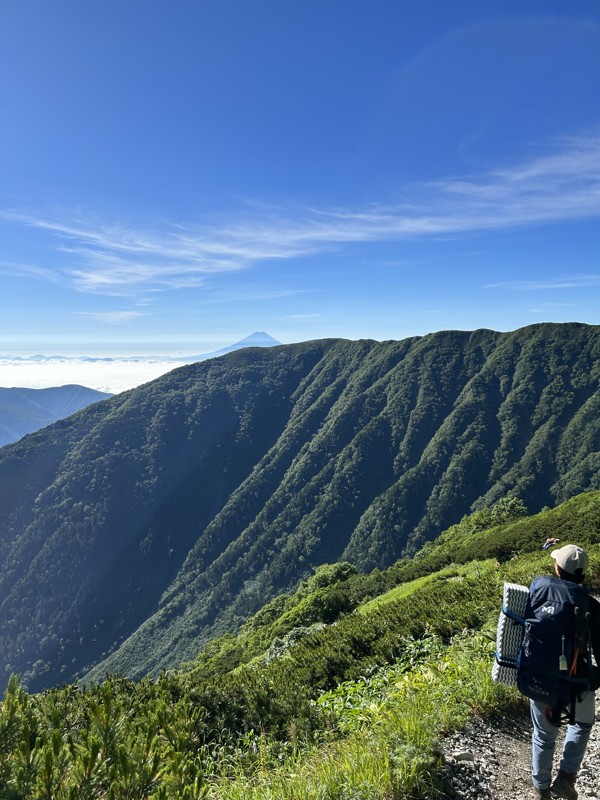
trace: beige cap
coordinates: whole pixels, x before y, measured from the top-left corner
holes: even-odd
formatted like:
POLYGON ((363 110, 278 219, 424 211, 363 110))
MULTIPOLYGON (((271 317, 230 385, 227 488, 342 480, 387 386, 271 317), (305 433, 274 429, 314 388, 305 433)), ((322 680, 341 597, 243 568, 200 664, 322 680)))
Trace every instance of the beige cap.
POLYGON ((588 567, 588 556, 586 551, 577 545, 569 544, 559 549, 552 551, 551 555, 559 566, 566 572, 572 575, 576 575, 580 570, 583 575, 588 567))

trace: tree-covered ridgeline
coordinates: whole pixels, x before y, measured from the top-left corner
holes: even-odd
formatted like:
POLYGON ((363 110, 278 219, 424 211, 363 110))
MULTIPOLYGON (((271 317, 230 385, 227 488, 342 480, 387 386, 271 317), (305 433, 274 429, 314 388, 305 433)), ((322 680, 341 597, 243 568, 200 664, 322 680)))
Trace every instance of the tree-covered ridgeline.
POLYGON ((600 492, 590 492, 535 516, 524 516, 521 504, 509 496, 486 511, 468 515, 413 558, 402 559, 386 570, 360 573, 347 562, 321 566, 291 594, 277 597, 246 622, 238 634, 213 639, 195 659, 180 670, 136 682, 115 676, 99 684, 59 687, 37 695, 27 694, 12 677, 0 709, 0 800, 233 800, 352 799, 431 796, 440 786, 439 737, 463 724, 469 715, 502 712, 519 701, 516 692, 490 682, 495 627, 504 580, 527 583, 537 574, 552 571, 552 558, 539 547, 548 535, 583 544, 591 555, 590 582, 597 589, 600 585, 600 492))
POLYGON ((192 659, 203 643, 226 631, 234 631, 269 599, 292 589, 319 564, 346 560, 362 571, 389 566, 402 555, 409 556, 471 511, 484 511, 509 494, 522 501, 530 511, 553 506, 579 492, 600 488, 600 337, 598 327, 574 324, 536 326, 505 334, 489 331, 447 332, 395 342, 325 340, 262 350, 246 350, 184 368, 91 408, 0 450, 0 640, 8 674, 18 672, 32 689, 48 686, 88 673, 99 679, 107 669, 138 677, 192 659))
POLYGON ((109 398, 110 394, 77 385, 68 385, 43 389, 13 388, 0 388, 0 446, 17 441, 25 435, 40 429, 72 414, 91 404, 109 398))

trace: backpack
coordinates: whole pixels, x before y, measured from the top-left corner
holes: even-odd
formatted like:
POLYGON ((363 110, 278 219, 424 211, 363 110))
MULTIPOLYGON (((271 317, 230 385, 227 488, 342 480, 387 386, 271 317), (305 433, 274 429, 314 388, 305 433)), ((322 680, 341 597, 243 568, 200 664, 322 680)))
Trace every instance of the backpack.
POLYGON ((574 723, 576 704, 584 692, 593 690, 596 683, 590 650, 590 630, 588 606, 589 599, 587 591, 580 585, 554 577, 541 576, 535 579, 531 584, 522 616, 503 605, 502 614, 517 626, 520 640, 516 648, 516 657, 508 659, 497 652, 497 675, 500 667, 516 676, 516 685, 522 694, 551 708, 551 722, 559 724, 564 711, 568 709, 568 721, 574 723))

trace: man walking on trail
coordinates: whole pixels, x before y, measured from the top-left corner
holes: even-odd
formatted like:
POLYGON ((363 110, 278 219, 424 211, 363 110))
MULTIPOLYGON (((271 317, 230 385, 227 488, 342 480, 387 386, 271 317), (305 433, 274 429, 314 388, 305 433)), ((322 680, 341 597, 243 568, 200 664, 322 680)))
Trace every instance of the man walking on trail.
MULTIPOLYGON (((567 728, 558 774, 552 784, 551 772, 556 740, 559 730, 558 725, 550 721, 550 709, 542 702, 530 700, 530 707, 533 724, 532 749, 532 769, 533 797, 542 800, 559 797, 568 800, 576 800, 578 795, 575 786, 578 771, 582 762, 595 716, 595 698, 593 690, 583 693, 577 700, 574 720, 567 728)), ((555 562, 556 577, 550 581, 568 581, 579 586, 583 581, 588 565, 588 556, 585 550, 575 545, 569 544, 551 552, 555 562)), ((588 606, 591 644, 596 663, 600 665, 600 602, 589 596, 588 606)))

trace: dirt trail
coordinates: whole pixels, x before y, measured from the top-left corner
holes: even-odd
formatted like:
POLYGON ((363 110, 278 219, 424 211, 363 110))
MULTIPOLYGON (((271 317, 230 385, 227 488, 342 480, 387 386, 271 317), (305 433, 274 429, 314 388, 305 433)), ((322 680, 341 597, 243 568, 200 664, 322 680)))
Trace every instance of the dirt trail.
MULTIPOLYGON (((488 722, 477 720, 465 729, 446 740, 442 747, 446 760, 445 776, 448 786, 446 798, 493 800, 530 800, 532 791, 530 775, 531 741, 532 727, 527 708, 524 703, 523 711, 505 719, 488 722)), ((576 785, 580 800, 600 800, 600 698, 597 697, 596 720, 576 785)), ((560 733, 555 755, 555 773, 558 765, 564 733, 560 733)))

